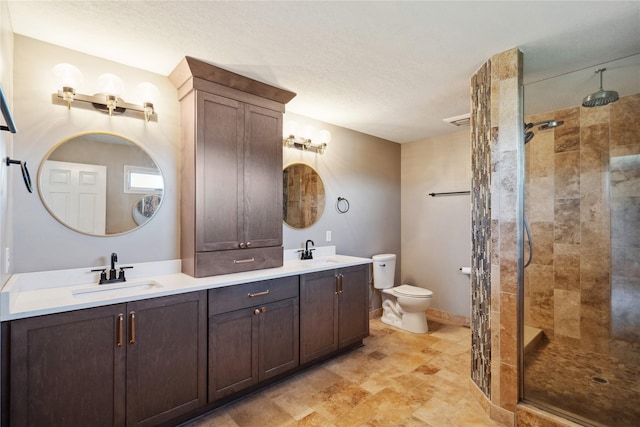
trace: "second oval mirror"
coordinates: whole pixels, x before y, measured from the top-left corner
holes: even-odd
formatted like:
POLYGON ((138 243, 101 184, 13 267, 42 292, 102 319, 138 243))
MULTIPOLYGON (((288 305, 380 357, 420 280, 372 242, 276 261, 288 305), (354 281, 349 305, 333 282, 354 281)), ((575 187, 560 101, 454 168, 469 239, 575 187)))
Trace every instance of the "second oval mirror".
POLYGON ((325 207, 325 191, 323 182, 319 174, 311 167, 302 163, 295 163, 285 167, 283 174, 283 212, 284 222, 291 227, 299 229, 303 229, 311 226, 317 222, 321 217, 325 207))
POLYGON ((156 212, 162 199, 164 184, 161 172, 152 158, 139 146, 132 141, 114 134, 94 132, 77 135, 63 141, 56 146, 43 161, 39 170, 38 185, 41 198, 45 206, 56 219, 73 230, 90 235, 105 236, 126 233, 142 225, 151 219, 156 212), (136 215, 138 206, 142 206, 141 214, 136 215))

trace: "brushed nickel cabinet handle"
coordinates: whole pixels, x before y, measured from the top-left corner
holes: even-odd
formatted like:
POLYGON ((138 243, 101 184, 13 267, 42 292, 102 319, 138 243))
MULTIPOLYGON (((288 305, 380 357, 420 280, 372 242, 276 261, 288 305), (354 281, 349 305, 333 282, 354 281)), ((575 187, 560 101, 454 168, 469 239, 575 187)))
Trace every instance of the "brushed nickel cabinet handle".
POLYGON ((118 316, 117 331, 117 339, 116 346, 118 347, 122 347, 123 343, 123 333, 124 335, 123 329, 124 325, 123 324, 124 320, 124 316, 121 312, 118 316))
POLYGON ((136 339, 135 336, 136 332, 135 323, 135 312, 133 311, 131 312, 130 313, 130 341, 129 339, 130 344, 135 344, 136 339))
POLYGON ((342 274, 340 274, 340 294, 343 294, 344 292, 344 275, 342 274))
POLYGON ((341 292, 338 291, 340 290, 339 285, 339 275, 336 274, 335 277, 335 295, 337 295, 341 292))
POLYGON ((233 263, 236 264, 240 264, 254 262, 255 260, 256 259, 252 257, 252 258, 245 259, 239 260, 233 260, 233 263))
POLYGON ((266 291, 255 293, 249 293, 248 296, 250 298, 262 296, 266 295, 270 293, 270 290, 266 290, 266 291))

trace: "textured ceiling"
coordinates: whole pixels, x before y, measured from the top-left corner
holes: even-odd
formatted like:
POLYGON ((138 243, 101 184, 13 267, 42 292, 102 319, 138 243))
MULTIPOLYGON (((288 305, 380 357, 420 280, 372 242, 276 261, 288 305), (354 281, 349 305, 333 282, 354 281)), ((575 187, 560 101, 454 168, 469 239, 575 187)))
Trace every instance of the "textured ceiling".
MULTIPOLYGON (((264 1, 8 1, 10 18, 15 33, 167 76, 184 55, 188 55, 297 93, 297 97, 286 106, 288 111, 398 142, 415 141, 457 129, 441 119, 467 113, 469 109, 469 78, 491 55, 518 46, 525 54, 525 80, 532 82, 640 53, 640 2, 594 1, 547 2, 543 1, 484 2, 480 1, 374 1, 300 1, 286 2, 264 1)), ((596 89, 596 80, 589 83, 596 89)))

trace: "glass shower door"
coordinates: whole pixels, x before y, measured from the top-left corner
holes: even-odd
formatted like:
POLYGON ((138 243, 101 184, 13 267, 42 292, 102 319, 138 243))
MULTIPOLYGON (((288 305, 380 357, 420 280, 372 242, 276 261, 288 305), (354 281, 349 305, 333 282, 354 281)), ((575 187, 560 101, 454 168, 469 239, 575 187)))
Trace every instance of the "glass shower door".
MULTIPOLYGON (((640 87, 628 94, 621 93, 620 100, 605 106, 587 108, 580 105, 583 94, 568 94, 576 99, 535 109, 537 91, 548 91, 554 84, 559 94, 575 78, 589 81, 592 68, 525 86, 525 123, 550 120, 561 121, 563 125, 546 129, 532 128, 533 135, 525 146, 525 214, 530 226, 533 251, 532 262, 524 271, 524 344, 522 349, 524 364, 524 399, 551 411, 587 424, 611 426, 640 425, 640 259, 640 97, 640 87)), ((640 56, 611 63, 608 68, 634 67, 640 71, 640 56)), ((525 243, 525 261, 529 251, 525 243)))

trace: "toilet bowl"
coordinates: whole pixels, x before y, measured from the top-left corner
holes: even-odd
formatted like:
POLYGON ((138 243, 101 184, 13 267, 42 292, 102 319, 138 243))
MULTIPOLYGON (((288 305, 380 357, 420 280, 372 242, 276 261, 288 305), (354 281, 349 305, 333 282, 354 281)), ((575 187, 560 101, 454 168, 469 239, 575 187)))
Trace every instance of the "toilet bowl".
POLYGON ((432 291, 419 287, 406 284, 394 287, 394 282, 396 254, 383 254, 373 256, 373 269, 374 287, 381 290, 383 315, 381 321, 392 326, 415 333, 428 333, 428 326, 426 318, 426 309, 430 307, 433 295, 432 291))

